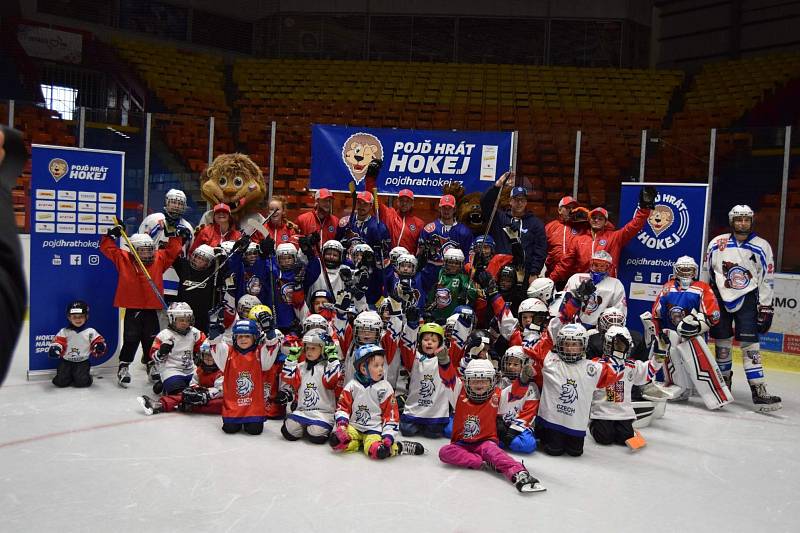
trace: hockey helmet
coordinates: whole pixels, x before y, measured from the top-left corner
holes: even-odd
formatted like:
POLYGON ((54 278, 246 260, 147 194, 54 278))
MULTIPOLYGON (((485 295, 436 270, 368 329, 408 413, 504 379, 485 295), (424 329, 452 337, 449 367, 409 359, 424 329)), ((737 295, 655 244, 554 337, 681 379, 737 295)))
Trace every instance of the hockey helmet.
POLYGON ((327 333, 326 329, 313 328, 304 333, 302 340, 303 345, 306 346, 311 344, 318 345, 322 347, 326 346, 331 340, 327 333))
POLYGON ((189 261, 192 268, 198 271, 204 271, 211 265, 214 260, 214 251, 212 247, 206 244, 201 244, 191 254, 189 261))
POLYGON ((588 340, 588 335, 586 330, 583 325, 576 323, 563 325, 557 335, 555 346, 555 350, 559 357, 566 363, 576 363, 585 357, 588 340))
POLYGON ((248 316, 252 308, 257 305, 262 304, 258 297, 248 294, 244 294, 246 295, 242 295, 237 303, 237 312, 240 318, 244 319, 248 316))
POLYGON ((620 309, 614 306, 605 309, 600 316, 597 323, 597 328, 600 333, 605 333, 612 326, 625 326, 626 317, 620 309))
POLYGON ((259 334, 259 329, 257 325, 254 321, 250 320, 237 320, 234 324, 232 328, 232 336, 235 342, 236 337, 240 335, 252 335, 254 339, 258 338, 259 334))
POLYGON ((613 259, 611 255, 604 250, 599 250, 594 252, 591 258, 590 269, 590 276, 593 283, 597 285, 604 279, 606 278, 613 265, 613 259))
POLYGON ((698 265, 692 257, 688 256, 680 256, 675 262, 673 268, 673 277, 678 281, 680 286, 685 289, 689 287, 693 281, 697 278, 698 270, 698 265))
POLYGON ((369 311, 363 311, 356 316, 353 322, 354 341, 358 344, 379 344, 383 327, 383 321, 376 311, 369 311))
POLYGON ((466 394, 470 401, 481 403, 490 398, 494 392, 494 388, 496 376, 496 371, 491 361, 484 359, 473 359, 468 363, 464 372, 464 385, 466 394))
POLYGON ((501 362, 501 369, 503 377, 513 380, 518 378, 522 368, 528 360, 521 346, 511 346, 506 351, 502 357, 501 362))
POLYGON ((322 316, 318 314, 309 314, 303 321, 303 333, 307 332, 313 329, 322 329, 327 331, 329 326, 328 321, 322 316))
POLYGON ((413 277, 416 273, 417 261, 416 257, 408 253, 400 255, 397 259, 397 263, 396 270, 399 276, 405 278, 413 277))
POLYGON ((518 316, 523 329, 529 329, 535 331, 540 331, 547 326, 550 317, 549 310, 546 304, 538 298, 527 298, 520 303, 518 310, 518 316), (528 318, 532 321, 527 324, 523 324, 523 320, 527 320, 528 318))
POLYGON ((187 197, 183 191, 176 189, 170 189, 165 195, 164 212, 167 217, 175 220, 180 218, 185 213, 187 206, 187 197))
POLYGON ((544 277, 538 277, 528 286, 527 295, 530 298, 538 298, 543 301, 548 305, 552 302, 555 289, 555 284, 550 278, 544 277))
POLYGON ((354 349, 353 356, 353 363, 355 371, 354 376, 362 385, 367 386, 379 380, 373 380, 368 369, 368 364, 370 359, 377 356, 385 356, 384 350, 379 345, 373 344, 364 344, 354 349), (363 373, 360 366, 365 363, 366 363, 363 373))
POLYGON ((139 257, 143 264, 148 265, 153 263, 155 256, 155 247, 153 239, 148 234, 140 233, 132 234, 129 239, 130 243, 133 247, 135 252, 139 257))
POLYGON ((633 339, 628 329, 623 326, 612 326, 604 333, 603 354, 609 356, 621 359, 625 359, 629 357, 633 349, 633 339))
POLYGON ((76 300, 69 303, 66 308, 66 315, 68 319, 72 315, 84 315, 88 320, 89 309, 89 305, 84 301, 80 300, 76 300))
POLYGON ((278 266, 283 271, 287 271, 293 269, 296 265, 298 253, 296 247, 290 243, 282 243, 277 246, 275 250, 278 266))
POLYGON ((515 268, 512 264, 507 264, 502 267, 499 271, 497 275, 498 286, 500 290, 504 291, 508 291, 513 287, 516 282, 517 277, 515 268))
POLYGON ((169 328, 178 333, 183 335, 189 330, 194 323, 194 314, 192 308, 185 302, 174 302, 169 305, 167 310, 168 324, 169 328), (184 328, 177 328, 177 319, 188 319, 188 327, 184 328))
POLYGON ((465 258, 463 251, 459 248, 453 247, 449 247, 443 254, 444 268, 446 274, 453 275, 462 272, 464 264, 465 258))
POLYGON ((390 260, 390 264, 396 268, 397 266, 397 260, 400 256, 404 254, 408 254, 410 252, 404 247, 400 246, 396 246, 390 250, 389 255, 390 260))
POLYGON ((325 267, 331 269, 339 267, 341 265, 345 250, 342 244, 337 240, 329 240, 322 244, 321 252, 325 267))
POLYGON ((418 340, 422 339, 423 334, 427 333, 431 333, 436 334, 439 338, 439 346, 442 346, 445 337, 445 333, 444 328, 440 325, 434 322, 424 323, 419 329, 418 334, 418 340))

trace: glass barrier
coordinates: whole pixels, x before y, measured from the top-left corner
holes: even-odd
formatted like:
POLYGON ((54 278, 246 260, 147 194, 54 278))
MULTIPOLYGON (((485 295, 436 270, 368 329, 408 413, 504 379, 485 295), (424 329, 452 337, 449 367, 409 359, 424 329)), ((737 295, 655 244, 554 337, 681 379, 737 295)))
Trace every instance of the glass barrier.
MULTIPOLYGON (((800 128, 793 126, 791 133, 790 153, 787 190, 783 248, 780 272, 800 274, 800 231, 796 231, 800 226, 800 128)), ((778 253, 778 247, 776 242, 775 249, 776 257, 778 253)))

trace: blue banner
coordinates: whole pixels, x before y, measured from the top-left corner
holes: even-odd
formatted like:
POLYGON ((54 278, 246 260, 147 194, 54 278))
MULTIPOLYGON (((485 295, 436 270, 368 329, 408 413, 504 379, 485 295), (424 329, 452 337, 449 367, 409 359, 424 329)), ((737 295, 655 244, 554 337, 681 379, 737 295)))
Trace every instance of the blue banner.
POLYGON ((483 191, 512 166, 512 132, 479 132, 357 128, 314 124, 312 128, 312 154, 310 189, 326 188, 339 192, 349 192, 349 182, 355 182, 358 190, 365 190, 364 180, 369 163, 374 159, 382 159, 383 166, 376 180, 377 192, 394 195, 403 189, 410 189, 419 197, 441 197, 443 185, 453 181, 462 183, 466 193, 483 191))
POLYGON ((108 351, 102 359, 90 359, 93 365, 103 364, 114 356, 119 342, 119 311, 112 305, 116 289, 117 275, 114 265, 99 252, 99 241, 122 211, 124 153, 95 150, 32 145, 30 262, 30 294, 29 371, 38 371, 56 368, 58 361, 47 357, 49 346, 56 333, 67 325, 66 307, 72 300, 85 300, 90 308, 88 325, 98 331, 107 341, 108 351))
POLYGON ((651 213, 644 227, 621 251, 618 277, 627 291, 628 315, 627 328, 643 331, 639 314, 651 310, 657 294, 672 275, 675 260, 684 255, 692 257, 700 266, 703 255, 702 245, 705 232, 707 184, 622 183, 619 221, 620 225, 632 218, 637 208, 640 190, 645 184, 657 187, 656 207, 651 213))

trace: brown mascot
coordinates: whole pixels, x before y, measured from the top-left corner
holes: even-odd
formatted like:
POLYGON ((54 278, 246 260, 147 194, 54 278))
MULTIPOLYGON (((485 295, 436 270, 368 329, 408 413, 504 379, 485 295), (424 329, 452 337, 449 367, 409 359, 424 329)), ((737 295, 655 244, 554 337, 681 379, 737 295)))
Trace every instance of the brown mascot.
MULTIPOLYGON (((442 194, 450 194, 454 196, 456 200, 457 210, 456 219, 461 223, 465 225, 472 231, 475 236, 484 234, 491 213, 483 213, 480 204, 481 192, 476 192, 465 194, 463 186, 459 183, 449 183, 442 187, 442 194)), ((505 187, 501 193, 499 209, 503 209, 509 205, 510 196, 510 188, 505 187)))

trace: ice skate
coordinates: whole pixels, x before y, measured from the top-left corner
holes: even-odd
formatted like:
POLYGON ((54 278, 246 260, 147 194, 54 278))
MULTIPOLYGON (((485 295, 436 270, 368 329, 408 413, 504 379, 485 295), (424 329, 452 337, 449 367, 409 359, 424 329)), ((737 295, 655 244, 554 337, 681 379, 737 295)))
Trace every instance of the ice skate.
POLYGON ((780 410, 782 407, 780 397, 768 394, 764 383, 760 383, 751 385, 752 398, 758 412, 770 412, 780 410))
POLYGON ((425 452, 423 445, 420 443, 412 441, 397 441, 396 443, 398 447, 398 455, 423 455, 425 452))
POLYGON ((129 370, 128 365, 120 365, 118 371, 117 375, 118 379, 118 385, 126 389, 131 382, 131 378, 129 370))
POLYGON ((539 492, 547 490, 543 485, 526 470, 522 470, 514 475, 512 481, 519 492, 539 492))
POLYGON ((145 395, 145 396, 136 397, 142 407, 145 415, 151 415, 161 413, 163 409, 163 407, 160 401, 151 398, 145 395))
POLYGON ((154 362, 148 362, 146 365, 147 375, 148 373, 148 378, 151 383, 155 383, 160 382, 161 378, 160 379, 160 374, 154 362))

